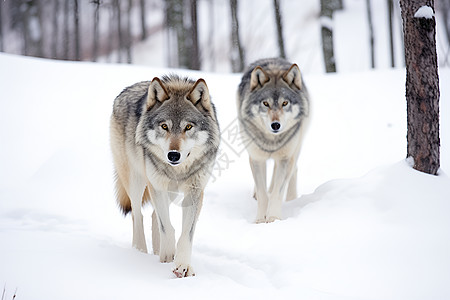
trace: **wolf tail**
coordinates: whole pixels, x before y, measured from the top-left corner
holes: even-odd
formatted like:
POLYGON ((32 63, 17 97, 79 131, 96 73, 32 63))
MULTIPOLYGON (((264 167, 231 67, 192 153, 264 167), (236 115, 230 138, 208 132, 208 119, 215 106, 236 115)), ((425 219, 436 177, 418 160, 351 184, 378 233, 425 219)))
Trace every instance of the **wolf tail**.
MULTIPOLYGON (((118 175, 115 173, 116 198, 119 206, 119 207, 124 215, 127 215, 132 210, 131 203, 130 199, 127 192, 118 175)), ((150 197, 149 188, 145 188, 142 200, 142 205, 150 201, 150 197)))

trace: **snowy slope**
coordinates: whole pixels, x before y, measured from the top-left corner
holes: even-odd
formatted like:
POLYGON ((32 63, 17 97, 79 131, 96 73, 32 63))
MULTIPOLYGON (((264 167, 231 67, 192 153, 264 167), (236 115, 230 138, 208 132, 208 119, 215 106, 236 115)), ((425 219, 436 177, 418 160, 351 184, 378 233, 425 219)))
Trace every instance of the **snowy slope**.
MULTIPOLYGON (((270 224, 252 224, 257 204, 251 197, 253 186, 246 153, 222 143, 222 169, 216 170, 207 190, 194 241, 193 262, 197 277, 176 280, 171 272, 172 264, 160 264, 156 256, 131 249, 131 217, 123 218, 114 201, 108 131, 109 119, 113 99, 125 86, 173 71, 206 79, 217 108, 224 141, 232 145, 228 130, 235 125, 235 92, 240 75, 211 74, 128 66, 57 62, 0 54, 0 79, 2 95, 0 102, 0 285, 5 287, 5 299, 11 299, 17 288, 17 299, 194 299, 278 299, 450 299, 450 217, 450 180, 444 172, 450 169, 450 87, 442 83, 450 81, 450 70, 441 68, 441 110, 442 169, 438 177, 417 173, 404 161, 406 126, 403 70, 340 75, 318 75, 305 77, 313 99, 313 119, 300 160, 299 189, 302 197, 283 205, 284 220, 270 224)), ((179 227, 180 207, 172 205, 174 222, 179 227)), ((151 207, 144 209, 148 234, 151 207)))

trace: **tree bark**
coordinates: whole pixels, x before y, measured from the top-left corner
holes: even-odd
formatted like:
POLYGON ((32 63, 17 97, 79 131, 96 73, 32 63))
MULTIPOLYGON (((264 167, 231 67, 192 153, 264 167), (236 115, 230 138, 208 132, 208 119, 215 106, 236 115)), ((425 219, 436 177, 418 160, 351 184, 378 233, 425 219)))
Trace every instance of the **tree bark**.
POLYGON ((244 70, 245 64, 244 51, 241 44, 239 34, 239 25, 237 13, 237 0, 230 0, 231 16, 232 34, 231 57, 232 72, 240 72, 244 70))
POLYGON ((428 6, 434 11, 434 0, 400 0, 401 11, 403 22, 406 70, 407 130, 407 157, 414 158, 414 168, 425 173, 436 175, 440 165, 439 114, 439 88, 436 49, 436 23, 434 13, 430 18, 422 17, 415 17, 417 10, 423 6, 428 6))
POLYGON ((282 30, 282 21, 280 9, 280 5, 279 0, 273 0, 275 16, 277 31, 278 42, 279 52, 279 56, 282 58, 286 58, 283 35, 282 30))

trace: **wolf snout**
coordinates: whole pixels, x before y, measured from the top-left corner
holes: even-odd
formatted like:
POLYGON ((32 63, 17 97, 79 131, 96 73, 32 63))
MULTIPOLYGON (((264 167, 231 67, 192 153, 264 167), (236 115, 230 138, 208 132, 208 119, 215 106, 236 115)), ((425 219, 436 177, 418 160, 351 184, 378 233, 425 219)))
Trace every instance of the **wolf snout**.
POLYGON ((273 132, 278 132, 280 130, 281 126, 282 125, 278 122, 272 122, 271 124, 271 128, 273 132))
POLYGON ((169 161, 172 165, 175 165, 180 163, 181 155, 181 153, 177 151, 173 151, 173 150, 168 152, 167 157, 169 161))

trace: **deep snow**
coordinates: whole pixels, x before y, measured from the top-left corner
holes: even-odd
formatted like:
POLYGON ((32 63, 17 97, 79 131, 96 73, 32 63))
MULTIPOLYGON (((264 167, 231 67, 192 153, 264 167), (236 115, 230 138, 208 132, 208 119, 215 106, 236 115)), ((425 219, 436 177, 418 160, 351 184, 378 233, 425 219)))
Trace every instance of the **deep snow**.
MULTIPOLYGON (((313 100, 313 118, 299 162, 299 199, 283 204, 283 221, 268 224, 253 224, 257 203, 251 198, 253 187, 246 152, 233 146, 231 133, 235 123, 235 91, 240 78, 236 75, 201 73, 174 70, 180 73, 205 78, 216 106, 223 134, 221 162, 208 186, 194 240, 193 261, 197 277, 176 280, 171 272, 172 264, 160 264, 156 256, 131 249, 131 217, 123 218, 114 201, 108 127, 113 98, 126 86, 141 80, 147 80, 173 70, 128 66, 48 61, 0 54, 0 79, 2 94, 0 102, 0 285, 5 286, 5 299, 11 299, 17 287, 17 299, 145 299, 149 298, 250 299, 290 298, 319 299, 448 299, 450 295, 450 217, 450 180, 444 171, 450 169, 450 97, 448 69, 440 69, 441 95, 441 151, 442 167, 439 176, 426 175, 413 170, 404 159, 406 148, 406 121, 404 91, 404 70, 370 72, 340 75, 324 75, 304 76, 313 100)), ((149 249, 151 206, 144 209, 149 249)), ((180 207, 172 205, 173 222, 179 230, 180 207)))

